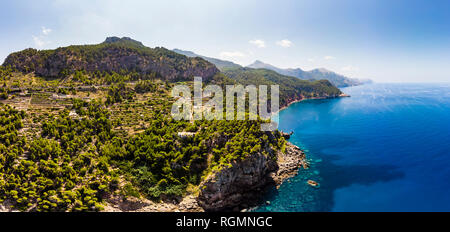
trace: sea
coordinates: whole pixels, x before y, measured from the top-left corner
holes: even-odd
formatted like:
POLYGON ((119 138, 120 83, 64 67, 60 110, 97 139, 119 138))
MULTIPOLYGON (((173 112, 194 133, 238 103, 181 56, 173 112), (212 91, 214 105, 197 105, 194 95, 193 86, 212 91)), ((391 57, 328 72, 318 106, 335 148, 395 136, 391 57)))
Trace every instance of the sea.
POLYGON ((345 88, 341 90, 352 97, 320 100, 307 100, 293 104, 279 113, 279 129, 285 132, 294 132, 289 141, 304 150, 311 165, 309 169, 300 169, 298 175, 284 182, 278 190, 274 188, 268 191, 259 207, 253 210, 259 212, 408 212, 450 211, 450 83, 430 84, 425 83, 403 84, 386 84, 379 83, 345 88), (316 188, 307 184, 308 180, 316 181, 320 185, 316 188))

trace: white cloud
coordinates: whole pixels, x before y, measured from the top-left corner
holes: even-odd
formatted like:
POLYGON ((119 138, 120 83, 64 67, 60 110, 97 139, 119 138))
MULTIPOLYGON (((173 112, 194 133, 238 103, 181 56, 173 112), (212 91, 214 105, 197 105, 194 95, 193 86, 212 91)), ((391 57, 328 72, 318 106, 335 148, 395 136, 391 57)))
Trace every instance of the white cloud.
POLYGON ((52 31, 53 30, 49 28, 43 27, 40 28, 42 29, 40 35, 37 36, 33 35, 32 36, 34 43, 35 44, 37 48, 41 48, 50 43, 47 39, 47 37, 52 31))
POLYGON ((292 42, 286 39, 282 39, 284 40, 277 41, 276 44, 282 47, 287 48, 292 46, 292 42))
POLYGON ((220 53, 220 57, 223 58, 235 58, 244 57, 245 55, 244 53, 237 51, 230 52, 228 51, 224 51, 220 53))
POLYGON ((310 62, 314 62, 316 60, 313 58, 308 58, 307 61, 310 62))
POLYGON ((359 71, 359 68, 355 66, 349 65, 347 66, 345 66, 340 69, 343 71, 350 72, 354 72, 359 71))
POLYGON ((43 47, 46 43, 45 43, 41 37, 42 36, 34 36, 33 34, 32 38, 33 36, 33 40, 36 46, 39 48, 43 47))
POLYGON ((327 60, 332 60, 336 59, 336 57, 330 56, 325 56, 324 59, 327 60))
POLYGON ((42 33, 43 35, 47 35, 51 33, 53 31, 51 30, 53 29, 47 28, 43 26, 42 29, 42 33))
POLYGON ((254 45, 255 45, 260 48, 264 48, 265 46, 265 42, 262 40, 257 39, 255 40, 251 40, 248 42, 254 45))

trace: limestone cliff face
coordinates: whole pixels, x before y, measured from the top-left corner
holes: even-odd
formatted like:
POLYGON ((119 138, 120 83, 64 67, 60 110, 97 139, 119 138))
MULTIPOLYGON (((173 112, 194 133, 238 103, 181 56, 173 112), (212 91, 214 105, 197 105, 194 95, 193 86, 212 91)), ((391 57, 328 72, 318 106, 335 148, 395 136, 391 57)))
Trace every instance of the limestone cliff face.
POLYGON ((285 153, 270 150, 268 156, 264 155, 260 153, 252 155, 243 160, 234 162, 229 168, 225 168, 206 179, 202 184, 201 192, 197 200, 199 205, 206 211, 240 210, 256 203, 259 199, 263 192, 264 188, 270 185, 276 185, 281 184, 283 180, 296 174, 298 169, 305 163, 304 154, 299 148, 289 143, 285 153))
POLYGON ((52 77, 57 77, 64 75, 64 71, 72 72, 78 70, 84 70, 89 72, 102 71, 119 73, 123 71, 130 72, 136 72, 142 75, 151 74, 159 78, 171 81, 186 80, 191 80, 193 76, 199 76, 207 80, 220 71, 212 64, 200 58, 190 58, 160 47, 154 48, 150 48, 146 47, 139 42, 128 38, 122 38, 112 37, 107 38, 105 42, 97 45, 92 45, 72 46, 49 50, 39 51, 35 49, 27 49, 23 51, 10 54, 6 59, 3 65, 9 65, 18 70, 26 73, 33 72, 39 76, 52 77))
POLYGON ((233 163, 232 167, 223 169, 218 173, 204 181, 201 193, 198 199, 199 205, 207 211, 217 211, 231 209, 255 200, 255 192, 259 191, 271 181, 270 173, 276 171, 277 167, 276 162, 261 154, 255 154, 243 160, 233 163))

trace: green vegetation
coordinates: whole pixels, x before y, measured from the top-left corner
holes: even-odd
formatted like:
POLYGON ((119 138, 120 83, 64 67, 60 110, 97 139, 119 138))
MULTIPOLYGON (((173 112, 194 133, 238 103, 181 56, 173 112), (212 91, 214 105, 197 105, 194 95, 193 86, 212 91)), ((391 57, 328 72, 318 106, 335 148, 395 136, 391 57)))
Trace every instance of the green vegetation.
MULTIPOLYGON (((195 76, 202 76, 209 79, 220 71, 215 66, 201 58, 189 58, 185 56, 161 47, 151 48, 143 46, 142 43, 126 38, 120 39, 112 36, 102 43, 94 45, 81 45, 64 47, 53 50, 47 50, 39 51, 35 49, 28 49, 18 52, 10 54, 6 59, 4 65, 9 65, 13 68, 25 73, 35 72, 39 76, 56 78, 57 77, 67 77, 76 73, 75 78, 82 81, 85 79, 76 72, 81 71, 86 73, 101 72, 124 74, 138 73, 144 79, 161 79, 177 81, 178 80, 188 80, 195 76)), ((114 77, 111 82, 115 82, 114 77)))
MULTIPOLYGON (((57 111, 29 110, 30 114, 16 110, 10 106, 2 105, 0 113, 1 148, 0 191, 1 201, 7 201, 19 210, 54 211, 91 211, 102 210, 106 199, 110 196, 117 195, 125 197, 144 197, 154 200, 175 199, 188 193, 188 186, 198 186, 203 178, 235 161, 256 153, 268 155, 267 149, 280 150, 286 142, 278 132, 274 134, 259 131, 262 121, 196 121, 192 123, 187 121, 174 121, 169 114, 172 101, 169 95, 172 84, 159 81, 141 80, 134 84, 121 81, 91 93, 90 101, 83 100, 79 94, 87 94, 80 91, 57 111), (179 132, 192 132, 192 136, 181 136, 179 132), (20 129, 36 128, 35 132, 26 132, 20 129)), ((32 108, 48 103, 50 96, 40 90, 33 93, 31 104, 32 108)), ((217 76, 214 81, 222 84, 230 81, 225 76, 217 76)), ((70 89, 61 87, 58 93, 65 93, 70 89)))
POLYGON ((0 99, 8 99, 8 97, 10 90, 11 89, 7 88, 6 82, 11 79, 13 70, 9 67, 11 66, 0 66, 0 99))
POLYGON ((1 201, 8 200, 18 209, 23 210, 34 209, 38 211, 68 211, 102 210, 103 206, 99 203, 106 193, 115 189, 110 183, 115 172, 109 169, 109 165, 105 162, 105 158, 95 154, 95 142, 104 142, 112 137, 111 126, 107 118, 107 111, 98 109, 95 102, 87 107, 86 117, 81 120, 69 118, 67 110, 61 112, 58 117, 44 122, 42 126, 42 137, 29 142, 22 136, 18 136, 18 129, 23 127, 22 121, 26 116, 24 111, 18 111, 3 105, 0 112, 1 118, 1 131, 6 133, 3 137, 0 146, 1 155, 0 192, 1 201))
POLYGON ((198 57, 202 58, 215 65, 218 69, 222 71, 229 68, 241 68, 241 66, 237 64, 230 61, 223 60, 215 58, 208 57, 196 54, 194 52, 181 50, 179 49, 173 49, 174 52, 184 55, 188 57, 198 57))
MULTIPOLYGON (((117 156, 116 160, 124 160, 128 158, 132 160, 132 173, 134 182, 140 187, 146 195, 152 198, 158 198, 162 195, 167 196, 183 194, 188 184, 198 185, 204 176, 211 172, 227 166, 235 160, 239 160, 256 153, 265 153, 263 148, 270 147, 274 149, 281 149, 285 142, 280 135, 271 139, 260 130, 260 121, 197 121, 192 124, 187 122, 161 118, 154 120, 146 131, 130 139, 125 147, 129 157, 117 156), (191 137, 181 137, 177 135, 177 131, 192 131, 196 134, 191 137), (217 144, 211 146, 212 142, 217 144)), ((112 154, 119 154, 113 150, 112 154)))
POLYGON ((185 195, 197 193, 202 180, 237 161, 256 154, 261 154, 276 159, 273 151, 284 150, 286 142, 280 132, 260 132, 261 120, 226 121, 174 121, 170 116, 170 110, 175 99, 170 98, 170 91, 176 82, 192 86, 192 77, 198 74, 205 77, 204 83, 221 85, 240 84, 267 85, 280 84, 282 106, 300 97, 336 96, 341 92, 326 81, 308 82, 280 75, 267 70, 236 69, 220 73, 215 66, 200 58, 189 58, 163 48, 147 48, 140 43, 127 38, 118 39, 113 37, 98 45, 74 46, 44 51, 30 49, 10 55, 0 69, 0 201, 23 211, 101 211, 110 198, 143 197, 154 200, 178 200, 185 195))
POLYGON ((285 76, 277 73, 277 72, 265 69, 239 68, 237 69, 228 69, 224 71, 224 74, 239 83, 246 85, 254 84, 255 85, 279 85, 280 95, 280 106, 285 106, 294 100, 299 100, 303 98, 320 97, 334 97, 340 95, 341 91, 335 87, 327 80, 311 81, 301 80, 297 78, 289 76, 285 76))
POLYGON ((132 100, 134 95, 134 93, 131 89, 127 88, 124 82, 121 82, 116 85, 112 85, 109 87, 107 99, 105 104, 108 105, 110 105, 116 103, 121 102, 125 99, 132 100))
POLYGON ((299 68, 293 69, 285 69, 279 68, 269 64, 267 64, 257 60, 253 63, 248 66, 248 68, 261 69, 266 69, 274 71, 282 75, 295 77, 304 80, 327 80, 335 86, 338 87, 345 87, 363 84, 365 82, 360 80, 346 77, 342 75, 336 73, 322 68, 309 71, 305 71, 299 68))

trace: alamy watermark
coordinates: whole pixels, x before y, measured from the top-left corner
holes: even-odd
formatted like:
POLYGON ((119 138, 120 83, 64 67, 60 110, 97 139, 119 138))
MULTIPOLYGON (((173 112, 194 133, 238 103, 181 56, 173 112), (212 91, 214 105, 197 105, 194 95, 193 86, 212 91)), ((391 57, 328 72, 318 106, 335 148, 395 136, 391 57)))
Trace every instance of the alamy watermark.
MULTIPOLYGON (((227 85, 225 99, 226 105, 225 120, 246 120, 246 97, 248 94, 248 120, 257 120, 258 116, 264 120, 270 120, 270 123, 265 123, 261 124, 261 131, 275 131, 278 127, 278 114, 271 114, 279 111, 279 85, 270 85, 270 112, 268 109, 268 86, 259 84, 258 88, 254 85, 242 86, 244 85, 227 85)), ((219 85, 208 85, 203 88, 202 77, 195 77, 193 87, 193 99, 191 88, 186 85, 176 85, 172 90, 172 97, 179 99, 172 105, 171 115, 176 120, 200 120, 204 119, 209 120, 224 120, 224 91, 219 85), (210 99, 204 103, 205 98, 210 99)))

